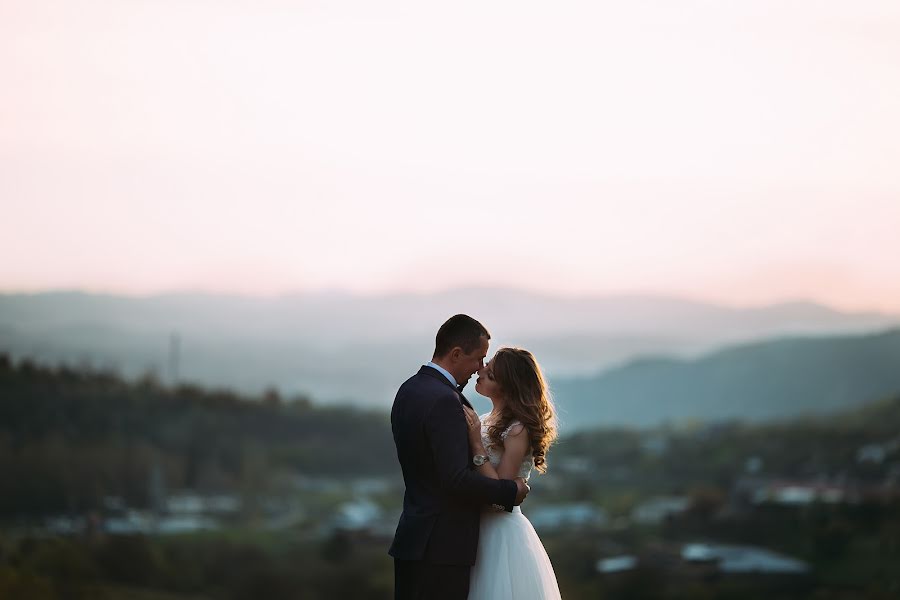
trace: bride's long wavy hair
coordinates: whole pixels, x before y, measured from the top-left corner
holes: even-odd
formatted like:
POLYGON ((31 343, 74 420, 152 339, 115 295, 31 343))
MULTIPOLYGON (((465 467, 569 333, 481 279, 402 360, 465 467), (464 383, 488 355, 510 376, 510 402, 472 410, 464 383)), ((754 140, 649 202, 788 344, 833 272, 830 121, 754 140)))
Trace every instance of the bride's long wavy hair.
POLYGON ((528 431, 535 468, 542 473, 546 472, 546 454, 558 435, 556 412, 544 376, 534 356, 527 350, 511 347, 503 347, 497 351, 492 360, 493 376, 504 396, 505 403, 498 421, 488 424, 488 436, 493 447, 503 447, 502 433, 515 420, 520 421, 528 431))

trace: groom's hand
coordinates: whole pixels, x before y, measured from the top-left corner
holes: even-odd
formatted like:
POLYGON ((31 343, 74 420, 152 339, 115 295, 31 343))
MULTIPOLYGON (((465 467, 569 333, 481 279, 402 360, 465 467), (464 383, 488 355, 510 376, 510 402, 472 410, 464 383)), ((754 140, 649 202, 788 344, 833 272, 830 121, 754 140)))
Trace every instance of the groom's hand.
POLYGON ((515 478, 514 480, 517 486, 517 492, 515 500, 514 505, 518 506, 524 501, 530 490, 530 488, 527 483, 523 478, 515 478))

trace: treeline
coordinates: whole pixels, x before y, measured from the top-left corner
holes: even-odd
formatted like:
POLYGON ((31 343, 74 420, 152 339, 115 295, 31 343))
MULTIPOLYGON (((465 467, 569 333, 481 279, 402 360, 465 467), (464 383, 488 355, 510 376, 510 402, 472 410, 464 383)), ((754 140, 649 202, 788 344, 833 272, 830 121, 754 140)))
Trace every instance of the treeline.
POLYGON ((318 407, 303 398, 283 399, 274 389, 257 398, 185 384, 170 388, 149 376, 132 383, 112 373, 66 367, 46 367, 26 360, 17 363, 0 353, 0 518, 83 512, 98 508, 106 495, 122 497, 130 507, 151 507, 155 488, 230 491, 252 488, 258 493, 277 483, 279 474, 338 477, 394 473, 395 455, 387 414, 344 407, 318 407))
POLYGON ((900 465, 900 393, 865 406, 823 417, 798 418, 762 424, 734 422, 660 428, 652 430, 611 429, 587 431, 566 437, 554 450, 550 460, 559 464, 567 457, 587 457, 597 478, 615 477, 633 485, 628 474, 636 476, 645 484, 667 487, 674 491, 696 485, 712 484, 726 488, 738 477, 747 474, 801 480, 852 480, 863 484, 884 482, 900 465), (874 446, 868 460, 862 458, 861 449, 874 446))
MULTIPOLYGON (((398 475, 387 411, 364 411, 347 407, 319 407, 304 398, 283 398, 274 390, 255 397, 190 385, 168 387, 149 376, 133 383, 104 371, 38 365, 29 361, 15 362, 0 353, 0 518, 68 513, 79 514, 98 508, 105 496, 121 496, 130 507, 150 508, 159 489, 268 493, 286 477, 301 475, 340 478, 353 476, 398 475)), ((900 461, 900 394, 871 405, 829 417, 764 424, 725 423, 650 430, 602 429, 565 436, 549 456, 551 475, 570 458, 587 461, 591 480, 608 488, 613 483, 635 490, 679 492, 697 486, 713 485, 725 491, 741 475, 752 471, 760 475, 802 479, 850 478, 863 482, 881 482, 900 461), (885 453, 880 461, 859 461, 860 447, 882 443, 885 453)))

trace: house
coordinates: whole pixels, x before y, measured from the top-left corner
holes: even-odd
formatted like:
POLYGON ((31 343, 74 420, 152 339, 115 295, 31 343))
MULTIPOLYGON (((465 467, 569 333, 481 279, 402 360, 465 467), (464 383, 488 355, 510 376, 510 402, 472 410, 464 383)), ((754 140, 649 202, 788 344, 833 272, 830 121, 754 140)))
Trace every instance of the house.
POLYGON ((332 521, 333 528, 348 531, 354 531, 367 530, 377 525, 382 517, 382 511, 380 507, 368 499, 357 499, 340 505, 332 521))
POLYGON ((599 573, 608 574, 623 572, 635 569, 638 565, 638 557, 631 555, 621 555, 613 557, 598 560, 596 564, 596 569, 599 573))
POLYGON ((688 563, 713 564, 719 573, 732 575, 747 574, 801 575, 810 572, 810 566, 803 561, 780 554, 761 547, 749 546, 697 543, 684 544, 681 554, 682 559, 688 563))
POLYGON ((634 522, 645 525, 651 525, 663 523, 670 516, 680 514, 684 512, 689 508, 690 502, 689 498, 681 496, 655 497, 636 506, 631 513, 631 518, 634 522))
POLYGON ((608 523, 608 516, 603 509, 588 503, 571 503, 568 504, 543 505, 528 512, 527 517, 535 528, 547 531, 570 528, 591 527, 602 527, 608 523))
POLYGON ((752 498, 754 505, 768 502, 786 505, 804 505, 819 502, 831 504, 836 504, 855 500, 855 493, 846 486, 826 483, 786 482, 773 482, 767 485, 759 487, 754 493, 752 498))

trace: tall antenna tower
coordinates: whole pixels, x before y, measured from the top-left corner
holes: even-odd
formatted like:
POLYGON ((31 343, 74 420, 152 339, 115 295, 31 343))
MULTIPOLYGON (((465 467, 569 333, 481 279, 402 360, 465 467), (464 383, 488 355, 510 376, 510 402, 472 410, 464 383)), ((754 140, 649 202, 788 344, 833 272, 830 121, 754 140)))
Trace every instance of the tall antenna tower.
POLYGON ((180 336, 177 332, 173 332, 170 337, 169 350, 169 379, 172 386, 177 386, 179 381, 180 353, 180 344, 181 346, 180 336))

